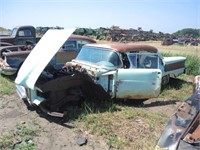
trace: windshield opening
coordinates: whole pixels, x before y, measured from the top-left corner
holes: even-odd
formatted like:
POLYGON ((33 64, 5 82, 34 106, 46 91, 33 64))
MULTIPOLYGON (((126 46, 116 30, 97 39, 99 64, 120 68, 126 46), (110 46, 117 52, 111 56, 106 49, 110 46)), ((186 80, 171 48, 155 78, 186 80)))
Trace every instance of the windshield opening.
POLYGON ((14 28, 12 31, 11 36, 15 37, 13 36, 15 36, 17 32, 17 28, 14 28))
POLYGON ((104 48, 100 48, 94 47, 84 46, 81 50, 79 54, 78 55, 75 60, 85 61, 88 62, 92 63, 96 65, 100 65, 108 67, 120 67, 122 65, 120 59, 119 60, 119 55, 114 51, 112 51, 108 49, 104 48))

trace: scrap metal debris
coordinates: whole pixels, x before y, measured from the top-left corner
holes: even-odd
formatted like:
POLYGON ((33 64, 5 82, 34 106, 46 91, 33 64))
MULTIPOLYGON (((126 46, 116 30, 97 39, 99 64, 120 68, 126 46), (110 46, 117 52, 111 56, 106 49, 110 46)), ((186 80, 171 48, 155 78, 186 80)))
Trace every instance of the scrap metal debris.
POLYGON ((193 95, 186 100, 171 117, 160 138, 155 149, 156 150, 166 149, 175 150, 196 150, 200 149, 200 75, 195 77, 193 85, 194 85, 193 95))
POLYGON ((86 145, 87 143, 87 138, 79 136, 76 138, 76 143, 80 146, 86 145))

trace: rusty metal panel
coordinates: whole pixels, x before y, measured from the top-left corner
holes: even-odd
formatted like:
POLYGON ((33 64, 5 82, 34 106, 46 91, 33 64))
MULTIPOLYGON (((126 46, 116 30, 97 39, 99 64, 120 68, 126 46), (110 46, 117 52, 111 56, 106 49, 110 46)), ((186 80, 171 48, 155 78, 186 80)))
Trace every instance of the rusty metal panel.
POLYGON ((194 94, 190 97, 184 102, 179 107, 175 113, 171 117, 162 134, 159 140, 155 149, 160 149, 181 150, 186 150, 190 149, 192 150, 196 150, 200 148, 200 97, 200 76, 196 76, 194 80, 194 94))

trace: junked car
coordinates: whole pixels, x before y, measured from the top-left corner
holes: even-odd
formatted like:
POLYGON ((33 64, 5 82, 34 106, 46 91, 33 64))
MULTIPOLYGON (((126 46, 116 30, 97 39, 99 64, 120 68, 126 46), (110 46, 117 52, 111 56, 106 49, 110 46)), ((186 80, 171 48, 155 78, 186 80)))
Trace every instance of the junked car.
POLYGON ((4 36, 6 35, 2 36, 0 34, 0 48, 1 46, 5 46, 22 45, 26 45, 28 43, 32 43, 32 44, 36 43, 41 39, 38 37, 36 37, 36 31, 34 27, 29 25, 25 25, 21 26, 18 26, 14 28, 13 29, 10 35, 4 36))
POLYGON ((195 77, 194 84, 194 91, 193 95, 183 102, 176 111, 170 118, 160 138, 159 139, 156 147, 155 150, 199 150, 200 148, 200 75, 195 77))
MULTIPOLYGON (((50 62, 52 55, 46 56, 46 64, 41 65, 32 61, 36 59, 37 55, 29 55, 19 72, 15 81, 17 85, 17 91, 20 97, 27 99, 30 105, 37 105, 50 112, 54 111, 58 112, 62 112, 65 105, 72 101, 78 101, 84 98, 99 98, 103 99, 106 98, 127 99, 142 100, 158 96, 161 88, 161 84, 168 84, 170 76, 177 76, 185 72, 185 64, 186 58, 181 56, 177 57, 162 57, 158 50, 154 47, 145 45, 140 45, 117 43, 108 43, 106 44, 88 44, 84 45, 75 59, 70 62, 67 62, 60 71, 53 70, 49 71, 44 69, 48 63, 47 58, 50 62)), ((37 49, 44 49, 37 44, 39 46, 32 52, 43 54, 43 51, 37 49)), ((56 53, 60 48, 51 49, 56 53)), ((39 40, 42 44, 43 39, 39 40)))
MULTIPOLYGON (((5 75, 14 75, 19 69, 23 63, 26 58, 29 54, 35 45, 14 45, 10 46, 1 46, 0 49, 0 73, 4 74, 5 75)), ((50 66, 56 69, 61 69, 64 64, 69 61, 70 61, 76 57, 80 50, 83 45, 90 43, 96 43, 96 41, 88 37, 84 36, 76 35, 72 34, 69 39, 69 40, 66 41, 59 50, 58 52, 52 59, 49 66, 50 66)), ((45 53, 48 54, 48 53, 49 52, 45 53)))

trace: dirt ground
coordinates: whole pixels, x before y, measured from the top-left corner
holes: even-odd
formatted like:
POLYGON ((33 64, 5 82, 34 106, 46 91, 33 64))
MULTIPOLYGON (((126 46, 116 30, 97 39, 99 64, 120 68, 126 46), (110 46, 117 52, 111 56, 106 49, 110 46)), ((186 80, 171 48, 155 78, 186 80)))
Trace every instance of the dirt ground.
POLYGON ((87 134, 81 133, 80 133, 74 130, 73 124, 67 123, 62 123, 62 120, 58 118, 54 118, 46 115, 41 112, 29 110, 23 100, 20 99, 16 93, 10 96, 4 96, 0 95, 0 136, 1 136, 6 132, 10 131, 15 130, 16 126, 20 124, 30 124, 34 120, 37 124, 42 129, 38 134, 38 135, 33 138, 33 142, 35 143, 36 147, 36 149, 41 150, 91 150, 95 149, 96 150, 100 150, 107 149, 106 144, 96 139, 96 141, 93 137, 89 137, 87 134), (79 137, 87 138, 88 141, 86 145, 80 146, 76 143, 76 139, 79 137))
MULTIPOLYGON (((97 137, 90 135, 86 133, 78 132, 74 127, 73 123, 67 122, 59 118, 54 118, 46 115, 42 112, 28 109, 28 108, 24 101, 20 99, 16 93, 9 96, 5 95, 0 95, 0 137, 4 133, 10 131, 14 131, 17 125, 22 124, 30 124, 34 121, 42 130, 38 133, 39 134, 32 139, 36 146, 36 149, 45 150, 102 150, 106 150, 110 148, 106 144, 106 142, 101 137, 97 137), (77 137, 82 137, 88 139, 87 144, 80 146, 76 143, 77 137)), ((174 111, 179 104, 173 101, 168 101, 156 99, 152 99, 145 102, 145 106, 148 107, 148 112, 166 112, 170 117, 174 111)))

